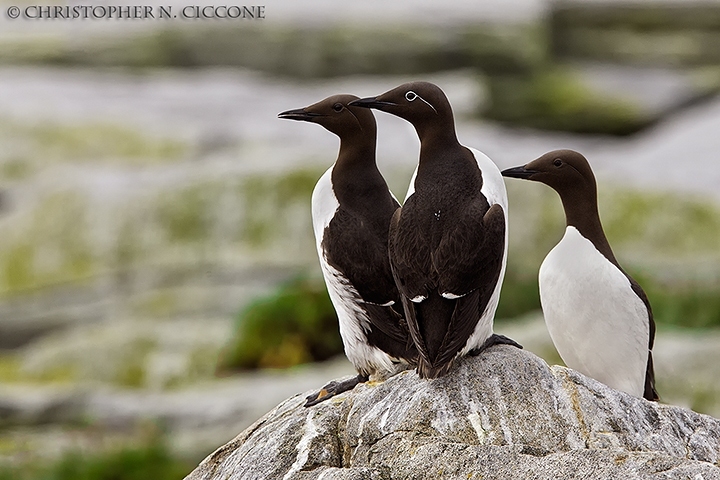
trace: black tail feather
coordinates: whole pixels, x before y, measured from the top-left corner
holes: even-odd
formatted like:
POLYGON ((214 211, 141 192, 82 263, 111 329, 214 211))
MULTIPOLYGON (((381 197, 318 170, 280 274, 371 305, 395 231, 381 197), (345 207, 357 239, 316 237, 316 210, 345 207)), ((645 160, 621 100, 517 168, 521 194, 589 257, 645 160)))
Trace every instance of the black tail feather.
POLYGON ((426 359, 421 356, 418 357, 417 371, 420 378, 427 379, 434 379, 442 376, 448 373, 448 371, 453 367, 453 361, 448 362, 443 364, 436 367, 433 367, 426 359))
POLYGON ((655 387, 654 368, 652 356, 652 352, 650 350, 648 353, 648 360, 646 374, 644 393, 643 397, 648 400, 653 401, 659 401, 659 395, 655 387))
POLYGON ((426 363, 430 363, 435 364, 440 353, 456 306, 456 301, 445 299, 436 292, 432 292, 427 299, 415 305, 415 315, 420 335, 424 341, 427 353, 426 363))

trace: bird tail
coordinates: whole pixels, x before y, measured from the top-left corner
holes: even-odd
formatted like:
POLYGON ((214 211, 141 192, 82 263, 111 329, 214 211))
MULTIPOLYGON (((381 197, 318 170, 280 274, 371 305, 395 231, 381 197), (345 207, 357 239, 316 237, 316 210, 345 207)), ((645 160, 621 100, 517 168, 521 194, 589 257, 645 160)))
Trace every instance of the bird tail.
POLYGON ((428 298, 418 304, 414 304, 415 310, 414 315, 419 334, 417 340, 419 340, 418 348, 419 354, 417 371, 421 378, 435 378, 445 375, 451 368, 454 355, 447 358, 442 358, 447 356, 443 350, 456 303, 456 301, 443 298, 434 291, 429 294, 428 298))
POLYGON ((418 356, 417 372, 421 378, 426 379, 434 379, 442 376, 448 373, 452 366, 454 362, 450 361, 436 367, 431 365, 424 357, 418 356))
POLYGON ((652 352, 649 350, 648 356, 648 360, 646 374, 644 393, 643 397, 648 400, 653 401, 659 401, 659 395, 655 388, 654 369, 652 356, 652 352))

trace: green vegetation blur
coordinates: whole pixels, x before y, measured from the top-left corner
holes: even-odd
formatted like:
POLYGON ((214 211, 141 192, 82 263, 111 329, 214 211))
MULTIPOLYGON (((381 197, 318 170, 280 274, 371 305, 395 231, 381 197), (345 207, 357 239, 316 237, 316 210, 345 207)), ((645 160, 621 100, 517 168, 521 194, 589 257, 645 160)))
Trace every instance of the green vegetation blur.
POLYGON ((255 300, 237 316, 236 341, 232 342, 221 355, 219 366, 220 371, 231 369, 272 368, 285 368, 308 362, 326 360, 342 352, 342 344, 338 331, 338 320, 323 283, 305 278, 298 278, 287 282, 280 286, 277 292, 267 297, 255 300))
POLYGON ((194 466, 189 462, 182 461, 173 457, 160 439, 154 439, 143 445, 87 455, 80 452, 70 452, 55 460, 25 462, 21 461, 16 464, 0 466, 0 480, 176 480, 183 477, 194 466))

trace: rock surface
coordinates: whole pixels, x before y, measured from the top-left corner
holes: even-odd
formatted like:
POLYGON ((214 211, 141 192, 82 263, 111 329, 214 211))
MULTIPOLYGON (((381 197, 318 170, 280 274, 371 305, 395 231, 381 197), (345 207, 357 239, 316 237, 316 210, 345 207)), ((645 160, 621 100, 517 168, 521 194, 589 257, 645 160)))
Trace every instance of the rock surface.
POLYGON ((549 366, 534 354, 501 345, 478 357, 461 360, 448 376, 432 381, 421 380, 413 371, 403 372, 381 383, 359 385, 355 390, 310 409, 303 407, 305 393, 288 399, 206 459, 185 480, 238 479, 372 479, 503 478, 524 479, 589 478, 720 479, 720 420, 677 407, 653 403, 618 392, 565 367, 549 366))

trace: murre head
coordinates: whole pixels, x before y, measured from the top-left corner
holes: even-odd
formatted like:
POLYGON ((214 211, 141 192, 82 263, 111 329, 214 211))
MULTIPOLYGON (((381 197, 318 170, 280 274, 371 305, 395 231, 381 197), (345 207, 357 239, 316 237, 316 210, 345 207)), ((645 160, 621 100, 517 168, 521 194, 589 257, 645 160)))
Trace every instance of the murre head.
POLYGON ((278 114, 278 118, 305 121, 319 124, 331 132, 342 138, 358 134, 374 138, 376 133, 376 123, 373 114, 366 109, 347 105, 360 97, 352 95, 342 94, 331 96, 319 102, 304 108, 286 111, 278 114))
POLYGON ((543 183, 550 186, 559 194, 565 213, 567 225, 576 227, 582 235, 591 240, 596 247, 614 262, 614 257, 603 231, 598 211, 596 181, 588 161, 580 153, 570 150, 556 150, 545 154, 537 159, 523 166, 504 170, 501 175, 508 177, 526 179, 543 183))
POLYGON ((422 140, 422 132, 439 128, 454 132, 454 124, 451 106, 445 94, 438 86, 431 83, 418 81, 403 84, 376 97, 368 97, 351 102, 350 106, 356 106, 377 109, 400 117, 413 124, 422 140))
POLYGON ((583 155, 573 150, 556 150, 547 153, 535 160, 523 166, 512 168, 502 171, 502 175, 506 177, 526 179, 543 183, 557 191, 561 198, 570 200, 579 195, 596 197, 596 181, 590 165, 583 155))

